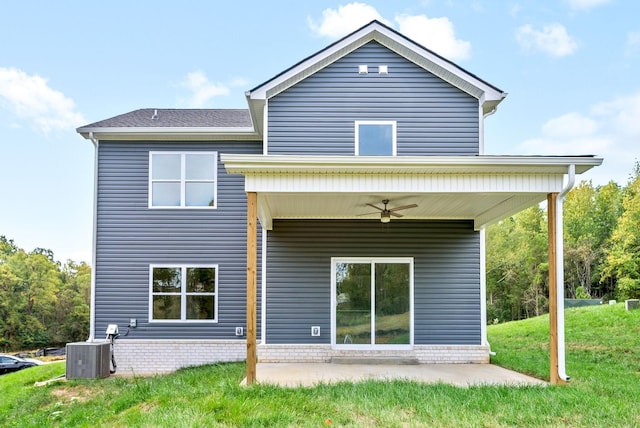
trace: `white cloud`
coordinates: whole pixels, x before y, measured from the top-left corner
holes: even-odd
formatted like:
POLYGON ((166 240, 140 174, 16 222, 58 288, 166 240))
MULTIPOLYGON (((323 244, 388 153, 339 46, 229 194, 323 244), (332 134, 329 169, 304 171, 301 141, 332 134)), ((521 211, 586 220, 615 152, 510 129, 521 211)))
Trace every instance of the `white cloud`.
POLYGON ((593 179, 596 184, 603 184, 613 179, 620 184, 625 184, 627 179, 640 155, 637 148, 640 140, 640 91, 634 94, 595 104, 588 111, 585 115, 573 112, 548 120, 541 128, 540 136, 525 141, 520 144, 517 151, 522 154, 555 155, 571 155, 592 154, 605 159, 603 165, 588 173, 587 178, 593 179))
POLYGON ((388 21, 384 20, 374 7, 364 3, 355 2, 339 6, 337 10, 329 8, 325 9, 322 13, 322 17, 319 24, 308 17, 308 24, 312 31, 320 36, 335 38, 341 37, 365 25, 374 19, 389 25, 388 21))
MULTIPOLYGON (((416 15, 400 14, 395 17, 395 21, 399 27, 399 31, 411 39, 449 59, 464 59, 469 58, 471 51, 471 46, 470 42, 462 40, 456 38, 454 27, 451 21, 447 17, 430 18, 425 15, 416 15)), ((335 38, 341 37, 365 25, 374 19, 392 27, 391 22, 383 18, 374 7, 364 3, 354 2, 333 9, 329 8, 324 10, 319 23, 309 18, 308 23, 312 31, 320 36, 335 38)))
POLYGON ((594 134, 598 128, 598 123, 594 120, 588 117, 583 116, 578 113, 572 112, 550 120, 544 124, 542 130, 545 135, 560 138, 572 138, 585 137, 594 134))
POLYGON ((16 68, 6 68, 0 67, 0 98, 4 100, 6 105, 20 118, 33 121, 37 128, 44 132, 73 129, 85 123, 85 119, 79 112, 75 111, 75 104, 73 100, 67 97, 61 92, 51 88, 46 79, 37 75, 30 75, 16 68))
POLYGON ((449 59, 466 59, 470 57, 471 51, 471 43, 467 41, 456 39, 454 27, 451 21, 447 17, 433 18, 429 18, 425 15, 409 15, 403 14, 395 17, 396 22, 398 23, 400 32, 420 44, 449 59))
POLYGON ((210 82, 206 76, 202 71, 195 71, 187 74, 184 80, 179 84, 192 92, 192 94, 185 102, 189 107, 196 108, 201 108, 206 107, 207 104, 212 98, 229 94, 229 88, 224 85, 210 82))
POLYGON ((640 92, 634 94, 617 98, 611 101, 600 103, 593 106, 591 112, 601 120, 606 120, 620 134, 634 140, 633 144, 637 146, 640 141, 640 92))
POLYGON ((521 144, 520 149, 526 153, 531 154, 560 155, 601 154, 608 150, 612 142, 607 136, 598 134, 600 123, 594 119, 575 112, 571 112, 549 120, 541 128, 541 136, 526 141, 521 144))
POLYGON ((577 44, 573 38, 568 34, 564 26, 558 23, 553 23, 544 26, 541 30, 536 30, 529 24, 523 26, 518 29, 516 33, 517 40, 521 47, 527 50, 538 50, 549 54, 556 57, 566 56, 573 53, 577 48, 577 44))
POLYGON ((632 56, 640 52, 640 31, 632 31, 627 34, 626 53, 628 56, 632 56))
POLYGON ((570 7, 575 10, 587 10, 597 6, 603 5, 610 2, 610 0, 567 0, 570 7))

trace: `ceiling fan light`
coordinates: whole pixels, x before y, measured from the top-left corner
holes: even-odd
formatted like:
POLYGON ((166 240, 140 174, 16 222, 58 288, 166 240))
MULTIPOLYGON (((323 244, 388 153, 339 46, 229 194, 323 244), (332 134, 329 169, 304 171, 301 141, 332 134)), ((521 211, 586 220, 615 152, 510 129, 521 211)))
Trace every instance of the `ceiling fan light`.
POLYGON ((387 212, 382 212, 381 215, 381 222, 384 223, 389 223, 390 221, 390 214, 387 210, 387 212))

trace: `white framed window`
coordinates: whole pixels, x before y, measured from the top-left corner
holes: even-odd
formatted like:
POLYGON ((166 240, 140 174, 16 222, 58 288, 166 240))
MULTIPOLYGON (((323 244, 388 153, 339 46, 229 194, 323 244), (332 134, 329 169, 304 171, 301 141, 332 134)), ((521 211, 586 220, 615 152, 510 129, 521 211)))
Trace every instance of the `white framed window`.
POLYGON ((355 121, 355 155, 364 156, 396 156, 396 121, 355 121))
POLYGON ((149 282, 149 322, 217 322, 218 292, 218 265, 150 265, 149 282))
POLYGON ((151 151, 149 155, 149 208, 166 208, 215 209, 217 205, 217 152, 171 152, 151 151))

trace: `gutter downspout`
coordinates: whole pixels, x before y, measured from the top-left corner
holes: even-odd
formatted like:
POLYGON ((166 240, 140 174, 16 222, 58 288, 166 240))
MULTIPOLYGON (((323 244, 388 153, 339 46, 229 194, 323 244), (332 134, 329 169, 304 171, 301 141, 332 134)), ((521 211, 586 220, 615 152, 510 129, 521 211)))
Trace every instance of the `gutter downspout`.
POLYGON ((486 293, 486 227, 483 227, 480 231, 480 305, 481 339, 481 345, 488 347, 490 357, 491 356, 496 356, 495 352, 491 351, 491 346, 488 341, 487 332, 487 316, 486 293))
MULTIPOLYGON (((483 227, 480 232, 480 283, 481 331, 481 344, 488 347, 490 356, 496 356, 495 352, 491 351, 491 346, 488 341, 487 332, 486 295, 486 227, 483 227)), ((497 106, 487 113, 483 113, 482 102, 480 102, 480 112, 479 149, 479 155, 484 155, 484 120, 489 116, 493 115, 497 110, 497 106)))
POLYGON ((90 303, 90 330, 87 342, 93 342, 95 339, 95 305, 96 283, 96 267, 97 227, 97 211, 98 199, 97 195, 98 187, 98 156, 99 140, 94 137, 93 132, 89 132, 89 138, 94 146, 94 173, 93 218, 92 254, 91 278, 90 303))
POLYGON ((565 344, 564 291, 564 261, 563 210, 563 202, 567 194, 573 187, 575 183, 575 165, 571 164, 568 168, 568 179, 567 183, 556 199, 556 232, 557 236, 556 243, 556 261, 557 269, 556 273, 557 297, 557 326, 558 356, 558 376, 564 381, 569 381, 570 377, 566 374, 565 359, 565 344))

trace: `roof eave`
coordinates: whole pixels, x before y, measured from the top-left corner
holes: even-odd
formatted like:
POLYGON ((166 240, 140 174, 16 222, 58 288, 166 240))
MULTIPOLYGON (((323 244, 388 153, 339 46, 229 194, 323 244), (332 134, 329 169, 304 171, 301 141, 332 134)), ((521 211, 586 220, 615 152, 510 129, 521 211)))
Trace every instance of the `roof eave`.
POLYGON ((87 140, 91 136, 99 140, 123 141, 152 139, 165 141, 178 139, 185 140, 260 140, 262 136, 252 127, 134 127, 82 127, 75 130, 87 140))
POLYGON ((223 154, 221 158, 228 173, 249 174, 274 173, 282 172, 291 173, 378 173, 392 171, 396 173, 440 173, 457 174, 461 173, 484 174, 494 174, 518 172, 544 174, 566 174, 569 165, 575 165, 577 174, 581 174, 602 163, 603 159, 590 156, 401 156, 394 157, 374 156, 328 156, 246 155, 223 154))

